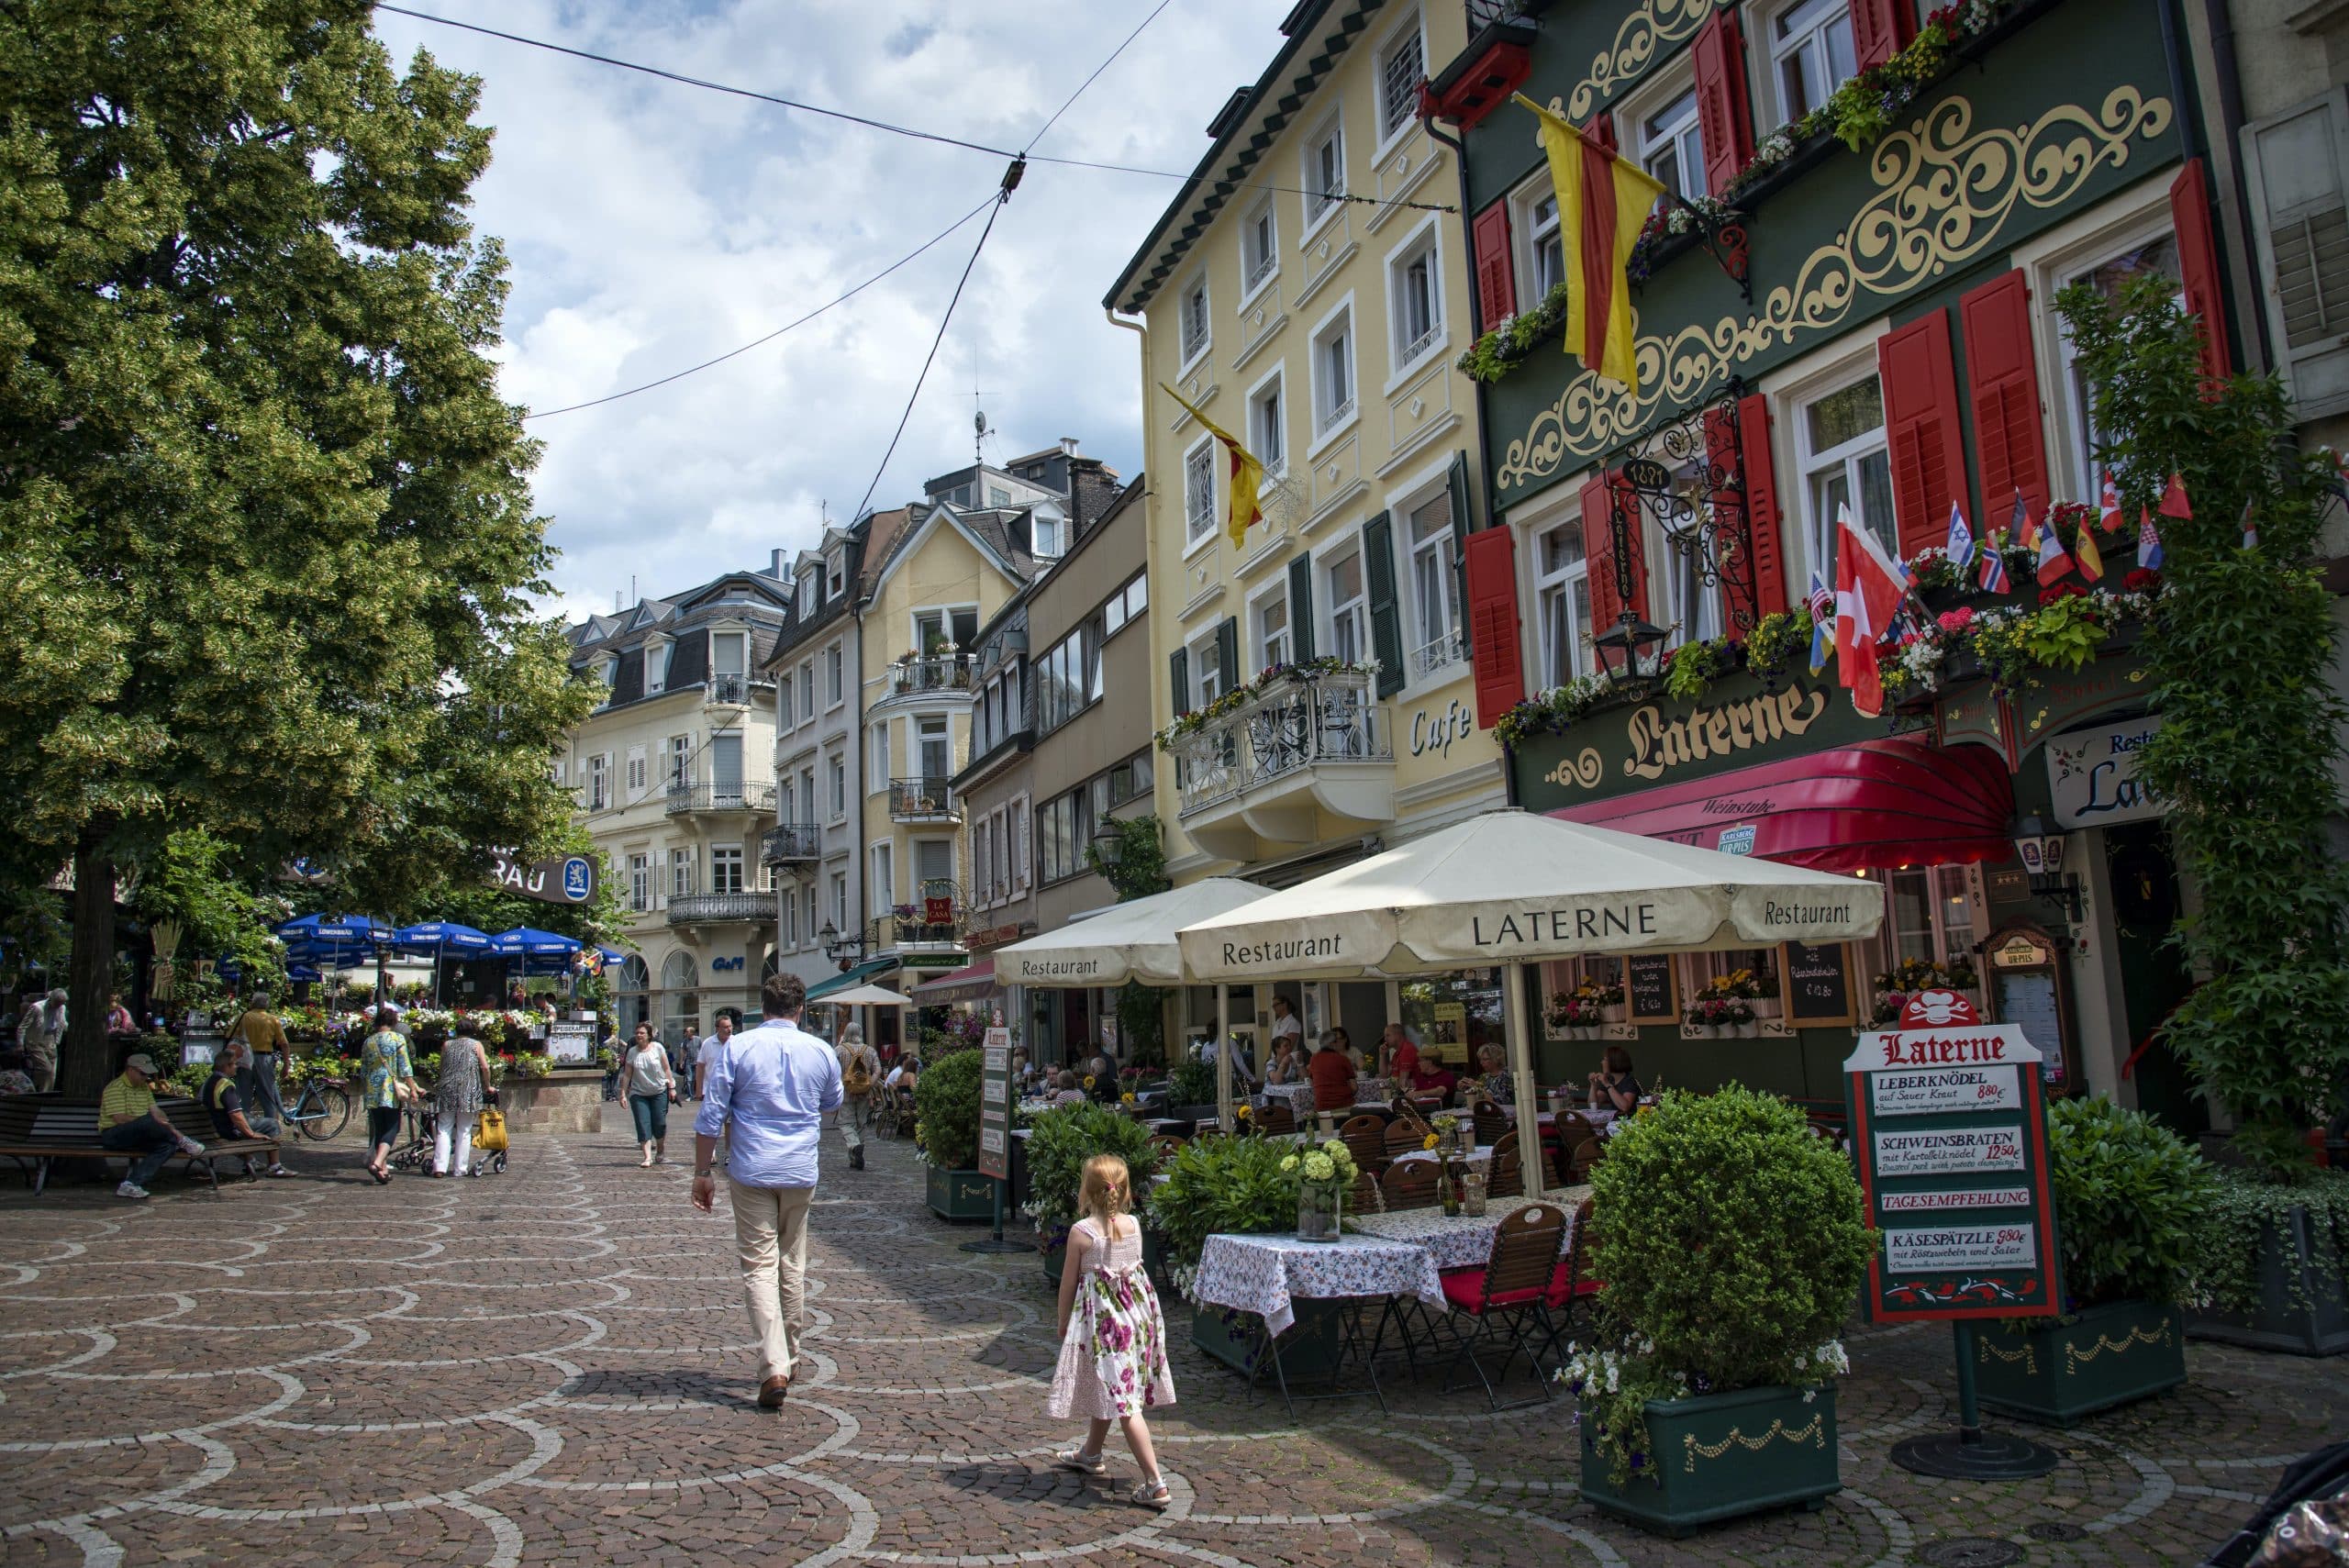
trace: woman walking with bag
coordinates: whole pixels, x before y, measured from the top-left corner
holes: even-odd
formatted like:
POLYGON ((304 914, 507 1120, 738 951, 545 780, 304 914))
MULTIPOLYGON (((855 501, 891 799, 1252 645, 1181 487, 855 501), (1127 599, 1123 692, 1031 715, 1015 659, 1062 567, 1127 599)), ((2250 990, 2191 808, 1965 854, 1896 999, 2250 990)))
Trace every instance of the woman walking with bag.
POLYGON ((415 1080, 407 1038, 397 1030, 399 1008, 387 1003, 375 1011, 376 1031, 369 1035, 362 1046, 361 1063, 368 1117, 370 1153, 365 1169, 377 1184, 389 1184, 393 1178, 386 1165, 390 1151, 399 1133, 402 1104, 420 1097, 420 1090, 415 1080))
POLYGON ((678 1098, 678 1080, 664 1048, 653 1038, 650 1025, 640 1024, 625 1063, 626 1088, 639 1141, 641 1146, 643 1169, 664 1162, 666 1110, 678 1098))
POLYGON ((442 1050, 435 1093, 436 1120, 434 1177, 445 1177, 473 1169, 470 1154, 473 1129, 494 1079, 484 1043, 469 1036, 458 1035, 449 1040, 442 1050))

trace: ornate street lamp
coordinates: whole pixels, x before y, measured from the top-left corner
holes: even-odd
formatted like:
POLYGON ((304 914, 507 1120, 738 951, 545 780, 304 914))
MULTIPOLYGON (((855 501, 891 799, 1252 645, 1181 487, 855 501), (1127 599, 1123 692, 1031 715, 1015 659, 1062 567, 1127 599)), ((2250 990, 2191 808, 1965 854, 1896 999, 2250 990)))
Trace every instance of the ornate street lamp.
POLYGON ((2011 841, 2028 875, 2032 895, 2064 908, 2075 922, 2082 917, 2082 893, 2079 879, 2063 870, 2067 835, 2059 830, 2052 830, 2035 812, 2019 820, 2011 841))
POLYGON ((1093 851, 1103 868, 1111 868, 1119 864, 1122 854, 1123 836, 1119 823, 1113 818, 1104 817, 1089 839, 1093 851))

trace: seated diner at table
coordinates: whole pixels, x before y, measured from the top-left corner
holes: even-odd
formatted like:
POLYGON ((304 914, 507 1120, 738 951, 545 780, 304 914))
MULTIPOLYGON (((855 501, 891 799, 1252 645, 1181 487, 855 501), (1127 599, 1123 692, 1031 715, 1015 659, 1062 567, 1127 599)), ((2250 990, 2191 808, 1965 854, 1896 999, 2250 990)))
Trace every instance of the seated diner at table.
POLYGON ((1307 1069, 1314 1089, 1314 1105, 1317 1111, 1350 1110, 1355 1100, 1355 1068, 1342 1044, 1343 1030, 1332 1029, 1325 1033, 1307 1069))
POLYGON ((1506 1051, 1498 1042, 1487 1042, 1477 1050, 1478 1076, 1468 1086, 1475 1095, 1502 1106, 1512 1106, 1514 1087, 1512 1077, 1506 1069, 1506 1051))
POLYGON ((1305 1065, 1297 1055, 1297 1037, 1294 1035, 1275 1036, 1273 1059, 1267 1064, 1264 1082, 1267 1086, 1297 1084, 1304 1081, 1305 1065))
POLYGON ((1075 1073, 1069 1069, 1062 1069, 1054 1082, 1055 1092, 1052 1096, 1053 1105, 1082 1104, 1087 1097, 1078 1084, 1075 1073))
POLYGON ((1418 1065, 1420 1054, 1418 1046, 1402 1025, 1389 1022, 1382 1032, 1380 1050, 1381 1075, 1389 1078, 1408 1078, 1418 1065))
POLYGON ((1417 1055, 1412 1067, 1404 1076, 1408 1090, 1414 1096, 1433 1095, 1441 1096, 1448 1104, 1458 1081, 1457 1076, 1432 1054, 1417 1055))
POLYGON ((1601 1068, 1589 1075, 1588 1101, 1590 1108, 1627 1116, 1636 1110, 1642 1091, 1633 1073, 1631 1059, 1627 1050, 1620 1045, 1609 1045, 1605 1051, 1601 1068))

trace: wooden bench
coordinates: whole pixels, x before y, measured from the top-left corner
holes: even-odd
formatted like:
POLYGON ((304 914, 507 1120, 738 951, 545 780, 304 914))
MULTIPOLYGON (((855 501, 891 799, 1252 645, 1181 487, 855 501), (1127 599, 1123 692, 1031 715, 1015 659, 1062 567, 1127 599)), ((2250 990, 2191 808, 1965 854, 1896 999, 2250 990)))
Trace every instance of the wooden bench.
MULTIPOLYGON (((54 1160, 81 1158, 137 1160, 136 1154, 106 1147, 98 1141, 98 1106, 95 1102, 72 1100, 52 1094, 0 1097, 0 1156, 16 1161, 36 1195, 42 1192, 54 1160)), ((208 1112, 193 1098, 159 1098, 157 1103, 174 1129, 203 1146, 203 1153, 193 1155, 175 1151, 172 1158, 201 1170, 217 1194, 218 1160, 266 1157, 266 1163, 275 1163, 281 1143, 273 1138, 222 1139, 214 1130, 208 1112)))

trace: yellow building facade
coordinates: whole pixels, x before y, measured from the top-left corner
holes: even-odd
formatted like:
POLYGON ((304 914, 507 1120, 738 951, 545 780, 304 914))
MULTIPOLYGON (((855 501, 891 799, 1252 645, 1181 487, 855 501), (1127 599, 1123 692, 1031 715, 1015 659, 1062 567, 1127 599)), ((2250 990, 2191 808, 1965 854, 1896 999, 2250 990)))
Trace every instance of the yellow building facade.
POLYGON ((1459 566, 1473 508, 1483 505, 1475 386, 1453 363, 1472 339, 1470 274, 1460 235, 1458 155, 1417 117, 1427 61, 1451 60, 1465 43, 1460 6, 1341 3, 1299 5, 1270 67, 1209 126, 1216 143, 1104 302, 1141 335, 1156 720, 1165 734, 1156 795, 1175 880, 1237 872, 1284 884, 1503 801, 1500 751, 1475 715, 1459 566), (1264 517, 1236 546, 1225 534, 1230 468, 1210 435, 1161 387, 1174 388, 1266 463, 1264 517))

